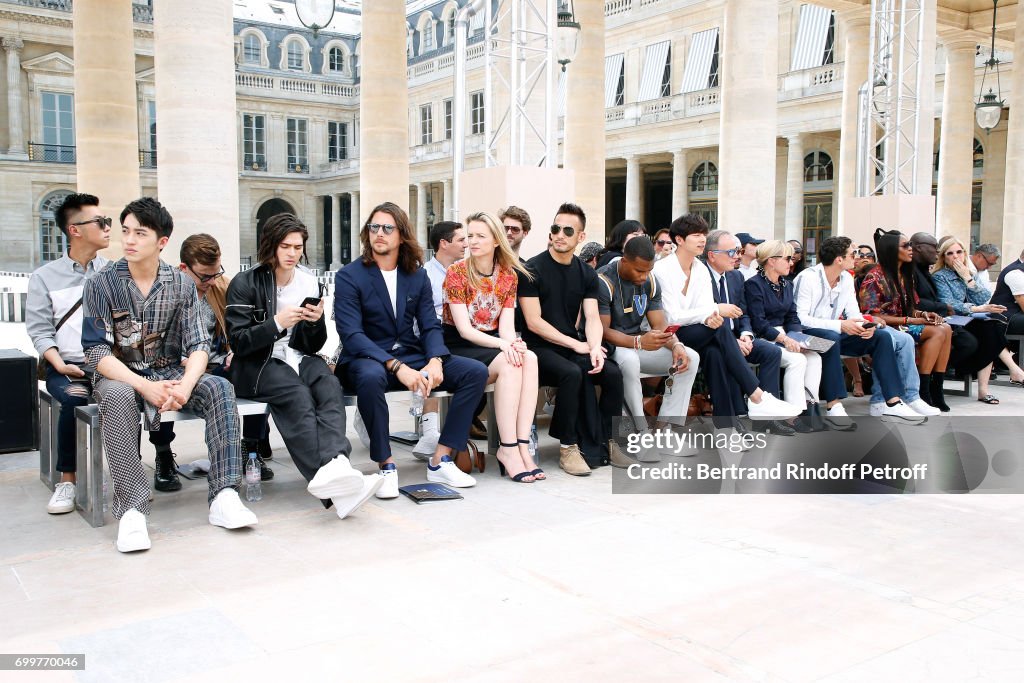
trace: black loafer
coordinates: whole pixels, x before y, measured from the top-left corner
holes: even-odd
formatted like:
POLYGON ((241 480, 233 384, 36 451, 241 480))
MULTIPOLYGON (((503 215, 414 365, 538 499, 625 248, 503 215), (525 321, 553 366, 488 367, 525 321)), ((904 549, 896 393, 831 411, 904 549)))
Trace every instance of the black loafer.
POLYGON ((179 491, 182 487, 176 468, 175 458, 173 453, 163 455, 158 453, 155 460, 154 488, 158 491, 165 492, 179 491))

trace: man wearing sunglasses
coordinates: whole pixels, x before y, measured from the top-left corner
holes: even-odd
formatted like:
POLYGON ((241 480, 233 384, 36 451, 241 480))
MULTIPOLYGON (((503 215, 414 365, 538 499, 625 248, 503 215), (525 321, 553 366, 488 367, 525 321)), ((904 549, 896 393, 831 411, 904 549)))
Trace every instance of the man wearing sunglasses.
POLYGON ((91 384, 90 379, 82 369, 85 360, 81 340, 83 314, 81 308, 84 283, 109 263, 97 253, 109 245, 111 220, 100 213, 98 197, 88 194, 75 193, 67 196, 55 212, 55 222, 67 240, 68 250, 58 259, 45 264, 33 272, 29 282, 26 317, 26 327, 46 374, 45 379, 48 392, 61 403, 56 444, 57 458, 56 471, 60 473, 60 479, 48 504, 47 510, 51 515, 71 512, 75 507, 76 456, 75 407, 87 405, 91 384))
MULTIPOLYGON (((508 242, 517 256, 519 255, 522 242, 529 233, 532 227, 532 222, 528 213, 523 209, 514 205, 510 205, 499 214, 499 218, 502 222, 508 242)), ((520 260, 525 264, 525 260, 520 257, 520 260)))
POLYGON ((618 365, 607 358, 602 342, 604 332, 598 306, 600 284, 596 273, 573 254, 585 237, 586 215, 578 205, 566 203, 559 208, 550 231, 549 248, 526 263, 534 279, 520 276, 518 288, 519 302, 527 328, 523 335, 531 349, 537 353, 540 385, 558 387, 558 396, 548 433, 560 442, 560 467, 573 476, 589 476, 592 467, 625 459, 611 439, 612 417, 621 414, 623 403, 623 378, 618 365), (600 402, 596 398, 595 385, 602 388, 600 402))

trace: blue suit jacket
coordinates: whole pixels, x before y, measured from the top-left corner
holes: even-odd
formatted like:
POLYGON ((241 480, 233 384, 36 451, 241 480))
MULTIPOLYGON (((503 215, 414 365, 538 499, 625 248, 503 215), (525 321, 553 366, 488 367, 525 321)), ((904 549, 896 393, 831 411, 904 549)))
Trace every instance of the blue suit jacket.
MULTIPOLYGON (((744 332, 748 332, 753 336, 753 332, 748 314, 744 286, 745 279, 739 271, 733 270, 724 272, 728 293, 729 303, 737 306, 743 311, 743 315, 739 318, 731 320, 734 334, 738 337, 744 332)), ((710 266, 706 264, 711 275, 713 295, 716 303, 726 303, 721 301, 717 283, 719 277, 710 266)))
POLYGON ((442 328, 434 310, 432 289, 426 271, 421 268, 410 274, 398 269, 395 313, 388 291, 379 267, 375 264, 366 265, 360 258, 338 270, 335 278, 334 303, 335 322, 342 346, 339 364, 345 364, 359 358, 368 358, 383 363, 392 358, 398 358, 406 362, 438 356, 447 357, 449 352, 443 341, 442 328), (418 325, 419 335, 414 333, 414 322, 418 325))

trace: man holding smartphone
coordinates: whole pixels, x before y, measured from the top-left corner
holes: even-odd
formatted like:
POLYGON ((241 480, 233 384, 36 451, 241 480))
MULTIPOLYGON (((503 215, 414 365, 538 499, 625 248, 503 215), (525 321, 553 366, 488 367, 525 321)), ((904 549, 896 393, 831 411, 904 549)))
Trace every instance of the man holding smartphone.
MULTIPOLYGON (((650 275, 656 259, 655 248, 648 239, 632 239, 625 244, 622 258, 597 270, 600 285, 598 293, 598 310, 603 327, 603 341, 612 347, 611 357, 618 363, 622 373, 624 401, 632 416, 637 430, 646 430, 640 373, 670 374, 658 416, 659 427, 672 423, 683 425, 687 415, 690 396, 700 359, 696 351, 686 347, 674 334, 677 325, 667 328, 661 301, 661 290, 656 279, 650 275), (649 323, 650 331, 641 332, 644 319, 649 323)), ((626 455, 612 454, 611 465, 626 468, 631 462, 626 455)), ((655 454, 639 453, 638 459, 646 462, 659 460, 655 454)))

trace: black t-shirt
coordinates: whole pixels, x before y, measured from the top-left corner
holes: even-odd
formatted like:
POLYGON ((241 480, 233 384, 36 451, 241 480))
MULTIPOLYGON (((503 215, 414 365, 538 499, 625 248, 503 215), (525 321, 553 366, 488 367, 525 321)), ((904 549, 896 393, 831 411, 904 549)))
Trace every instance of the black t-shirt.
MULTIPOLYGON (((582 304, 584 298, 597 299, 599 295, 599 281, 595 271, 574 256, 570 264, 563 265, 555 261, 547 250, 527 261, 527 267, 534 276, 532 281, 520 275, 518 289, 518 297, 535 297, 539 299, 542 318, 561 333, 578 340, 577 325, 581 322, 582 304)), ((528 344, 547 347, 555 346, 528 330, 524 325, 521 331, 528 344)))

